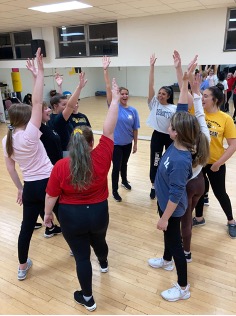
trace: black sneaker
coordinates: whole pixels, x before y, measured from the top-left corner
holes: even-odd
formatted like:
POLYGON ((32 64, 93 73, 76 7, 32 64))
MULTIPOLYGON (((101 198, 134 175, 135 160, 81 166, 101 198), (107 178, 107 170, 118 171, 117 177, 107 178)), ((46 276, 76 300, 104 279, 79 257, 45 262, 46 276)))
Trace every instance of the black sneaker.
POLYGON ((100 270, 103 274, 104 273, 108 272, 109 268, 108 267, 108 261, 107 260, 105 261, 99 261, 100 266, 100 270))
POLYGON ((151 188, 150 195, 150 197, 153 201, 156 197, 155 189, 151 188))
POLYGON ((205 225, 205 219, 204 218, 200 221, 196 221, 198 220, 194 217, 192 220, 192 226, 194 227, 201 226, 205 225))
POLYGON ((75 291, 74 294, 74 299, 77 303, 83 305, 89 312, 90 310, 90 312, 95 310, 96 308, 96 304, 93 298, 93 295, 91 298, 88 302, 86 302, 83 296, 82 291, 75 291))
POLYGON ((121 186, 123 186, 125 189, 130 191, 132 188, 129 184, 128 182, 123 182, 122 181, 121 186))
POLYGON ((42 223, 36 223, 34 229, 38 229, 42 227, 42 223))
POLYGON ((191 252, 188 254, 185 253, 185 257, 187 262, 188 263, 192 262, 191 253, 191 252))
POLYGON ((54 225, 50 228, 46 227, 44 235, 45 238, 50 238, 54 236, 55 235, 61 234, 62 232, 61 233, 61 228, 59 227, 60 226, 54 225))
POLYGON ((208 195, 205 195, 204 198, 204 204, 205 206, 209 206, 209 199, 208 195))
POLYGON ((117 202, 121 202, 122 200, 122 199, 118 193, 117 191, 113 191, 113 197, 117 202))

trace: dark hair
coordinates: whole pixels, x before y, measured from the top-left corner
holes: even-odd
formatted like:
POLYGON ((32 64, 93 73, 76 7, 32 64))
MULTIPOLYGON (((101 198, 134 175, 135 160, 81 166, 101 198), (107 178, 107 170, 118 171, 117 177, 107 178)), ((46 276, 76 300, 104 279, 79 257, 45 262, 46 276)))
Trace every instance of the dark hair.
POLYGON ((93 169, 91 155, 91 146, 93 142, 94 138, 93 137, 93 133, 91 128, 87 126, 79 126, 81 127, 76 127, 72 133, 70 140, 69 146, 70 166, 70 172, 71 182, 74 187, 79 189, 85 189, 91 184, 93 177, 93 169))
POLYGON ((200 164, 200 165, 204 165, 207 163, 209 156, 209 142, 205 134, 201 132, 199 123, 196 117, 187 112, 176 112, 171 119, 171 123, 172 129, 176 131, 177 135, 177 141, 182 145, 188 149, 192 154, 192 166, 195 167, 200 164))
POLYGON ((212 96, 214 102, 216 103, 217 107, 220 107, 222 104, 224 100, 224 95, 223 90, 224 92, 224 88, 223 84, 219 83, 215 86, 210 87, 207 89, 211 92, 212 96))
POLYGON ((161 89, 165 90, 168 96, 167 103, 172 104, 174 104, 174 95, 172 86, 163 86, 158 90, 160 91, 161 89))
POLYGON ((26 94, 23 100, 23 103, 30 105, 32 105, 32 94, 28 93, 29 94, 26 94))
POLYGON ((6 150, 9 158, 10 157, 11 157, 14 152, 13 147, 12 137, 12 133, 14 130, 16 128, 25 126, 29 121, 31 117, 31 112, 32 108, 30 105, 22 103, 18 103, 16 104, 12 104, 8 111, 9 118, 10 122, 10 124, 12 128, 8 130, 6 142, 6 150))
POLYGON ((52 97, 56 95, 57 95, 57 91, 55 90, 50 90, 49 94, 51 98, 52 97))
POLYGON ((226 78, 226 73, 224 71, 220 71, 218 75, 219 82, 220 81, 224 81, 226 78))
POLYGON ((53 109, 54 109, 54 105, 58 105, 56 104, 60 103, 61 100, 67 100, 67 96, 59 94, 58 94, 54 96, 50 99, 50 103, 53 109))

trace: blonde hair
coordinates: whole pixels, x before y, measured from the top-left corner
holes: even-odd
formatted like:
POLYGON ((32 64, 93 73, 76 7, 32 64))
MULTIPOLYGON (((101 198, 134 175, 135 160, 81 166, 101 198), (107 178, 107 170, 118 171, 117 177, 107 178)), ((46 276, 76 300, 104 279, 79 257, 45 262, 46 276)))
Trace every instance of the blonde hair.
POLYGON ((172 129, 176 131, 177 135, 176 138, 179 143, 183 146, 187 148, 192 154, 192 166, 195 167, 198 165, 203 165, 203 166, 207 163, 209 156, 209 142, 205 134, 201 132, 199 123, 196 117, 187 112, 177 112, 172 116, 171 121, 172 129))
POLYGON ((91 150, 94 139, 93 137, 93 133, 91 128, 87 126, 81 126, 74 129, 74 131, 71 136, 69 145, 70 167, 70 172, 71 182, 74 187, 80 190, 85 189, 91 185, 93 178, 93 169, 91 155, 91 150))
POLYGON ((12 132, 13 134, 15 128, 23 127, 23 126, 27 125, 31 117, 31 112, 32 108, 30 105, 22 103, 18 103, 16 104, 12 104, 8 111, 9 118, 10 122, 10 127, 7 134, 6 145, 6 150, 9 158, 13 155, 14 151, 13 147, 12 132))

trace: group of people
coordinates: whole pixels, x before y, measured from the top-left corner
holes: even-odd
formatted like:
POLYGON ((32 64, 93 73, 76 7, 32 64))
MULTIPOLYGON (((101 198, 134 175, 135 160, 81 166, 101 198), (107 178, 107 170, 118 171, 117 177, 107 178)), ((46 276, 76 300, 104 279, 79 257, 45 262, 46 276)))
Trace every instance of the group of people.
MULTIPOLYGON (((96 305, 92 291, 92 268, 90 258, 91 246, 96 254, 102 274, 108 272, 108 246, 106 242, 106 234, 109 222, 108 201, 108 182, 107 177, 112 161, 112 195, 117 202, 123 201, 118 192, 119 177, 121 174, 121 185, 128 190, 132 189, 127 177, 127 165, 131 152, 137 152, 138 130, 140 126, 138 111, 128 104, 129 90, 118 86, 114 78, 110 84, 108 69, 111 58, 104 56, 103 61, 104 78, 106 86, 108 111, 103 126, 103 132, 98 145, 94 148, 94 138, 90 124, 86 116, 78 111, 78 98, 87 81, 83 72, 79 76, 79 84, 69 99, 60 94, 55 94, 50 101, 53 113, 43 101, 43 90, 44 80, 43 57, 39 48, 36 55, 37 68, 32 60, 27 60, 27 67, 34 77, 34 86, 32 96, 32 105, 22 104, 12 105, 9 110, 10 123, 8 133, 2 141, 7 169, 18 191, 17 202, 23 205, 23 217, 18 244, 18 254, 19 258, 18 279, 23 281, 33 263, 28 256, 30 242, 38 215, 44 218, 45 234, 49 237, 62 233, 75 258, 77 275, 82 290, 74 292, 74 300, 90 311, 96 310, 96 305), (23 186, 15 168, 17 162, 23 174, 23 186), (61 227, 54 225, 54 213, 61 227)), ((208 191, 208 180, 228 219, 228 233, 232 238, 236 238, 236 224, 233 218, 231 203, 225 188, 225 162, 232 156, 236 149, 236 133, 233 120, 229 115, 220 111, 224 96, 221 86, 208 87, 201 95, 202 80, 200 74, 195 72, 197 64, 197 55, 190 63, 187 70, 183 75, 180 54, 174 50, 173 58, 180 89, 179 103, 175 106, 173 100, 173 90, 168 86, 161 87, 156 96, 154 88, 154 69, 156 57, 152 54, 150 62, 148 105, 151 112, 146 123, 154 129, 150 145, 150 178, 151 184, 150 199, 157 199, 157 208, 160 218, 157 223, 157 229, 164 231, 164 257, 148 259, 148 264, 152 267, 173 270, 175 262, 178 278, 177 283, 171 288, 162 292, 161 296, 170 302, 191 297, 187 276, 187 263, 192 261, 190 248, 192 231, 192 225, 201 226, 205 222, 203 215, 204 193, 208 191), (225 137, 228 143, 228 148, 224 150, 223 143, 225 137), (192 212, 196 206, 196 215, 192 221, 192 212), (190 83, 191 93, 187 90, 190 83)), ((58 78, 61 86, 62 81, 58 78)))

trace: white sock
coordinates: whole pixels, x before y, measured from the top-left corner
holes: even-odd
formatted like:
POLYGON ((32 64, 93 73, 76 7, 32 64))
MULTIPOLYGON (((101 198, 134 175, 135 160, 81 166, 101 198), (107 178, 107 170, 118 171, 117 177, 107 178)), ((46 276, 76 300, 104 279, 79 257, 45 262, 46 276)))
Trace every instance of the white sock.
POLYGON ((185 255, 186 254, 190 254, 191 252, 190 251, 188 252, 184 250, 185 255))
POLYGON ((84 300, 87 302, 93 297, 91 296, 85 296, 83 295, 84 300))

